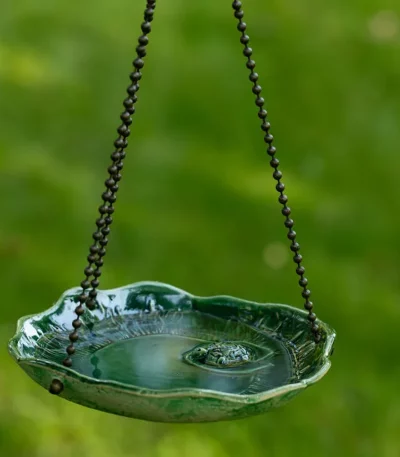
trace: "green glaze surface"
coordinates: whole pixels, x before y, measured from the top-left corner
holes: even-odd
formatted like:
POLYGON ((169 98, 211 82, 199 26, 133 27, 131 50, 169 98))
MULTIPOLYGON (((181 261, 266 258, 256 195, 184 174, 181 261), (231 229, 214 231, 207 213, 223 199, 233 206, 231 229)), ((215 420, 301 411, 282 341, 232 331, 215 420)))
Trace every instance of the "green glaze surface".
POLYGON ((308 386, 316 382, 328 371, 335 332, 319 320, 323 341, 317 345, 312 340, 305 311, 285 305, 256 303, 226 296, 200 298, 171 286, 154 282, 142 282, 113 290, 99 291, 97 308, 93 311, 87 310, 82 317, 83 323, 72 368, 62 366, 80 288, 67 290, 53 307, 40 314, 19 319, 16 335, 9 342, 9 352, 29 376, 47 390, 53 378, 59 379, 64 385, 61 397, 82 405, 111 413, 147 420, 163 422, 204 422, 235 419, 266 412, 270 409, 284 404, 308 386))

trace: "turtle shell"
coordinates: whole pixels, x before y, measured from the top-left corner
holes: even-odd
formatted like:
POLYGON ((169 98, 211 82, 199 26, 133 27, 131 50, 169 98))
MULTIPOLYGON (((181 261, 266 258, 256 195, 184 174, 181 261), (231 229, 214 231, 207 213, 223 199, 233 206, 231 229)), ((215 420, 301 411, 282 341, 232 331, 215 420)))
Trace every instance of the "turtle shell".
POLYGON ((196 347, 193 351, 191 351, 189 356, 200 363, 223 368, 230 368, 248 363, 252 360, 253 356, 252 351, 249 347, 233 342, 214 342, 216 343, 207 344, 196 347))

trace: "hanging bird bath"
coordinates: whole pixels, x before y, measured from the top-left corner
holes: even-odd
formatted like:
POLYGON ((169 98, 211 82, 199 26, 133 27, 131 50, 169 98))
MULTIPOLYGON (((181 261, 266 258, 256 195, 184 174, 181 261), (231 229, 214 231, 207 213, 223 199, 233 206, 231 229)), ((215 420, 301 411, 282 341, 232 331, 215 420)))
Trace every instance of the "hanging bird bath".
POLYGON ((128 88, 114 150, 98 219, 84 272, 85 276, 79 287, 65 292, 56 304, 46 312, 20 319, 16 334, 9 343, 9 352, 32 379, 54 394, 81 405, 116 414, 153 421, 170 422, 200 422, 235 419, 262 413, 285 403, 307 387, 318 381, 329 369, 335 333, 329 326, 318 320, 314 313, 296 234, 288 202, 270 129, 252 54, 241 2, 236 0, 232 4, 247 66, 270 162, 287 233, 302 291, 305 311, 285 305, 257 303, 227 296, 201 298, 171 286, 155 282, 144 282, 102 292, 98 289, 119 183, 137 97, 156 0, 147 0, 133 71, 130 76, 131 84, 128 88))

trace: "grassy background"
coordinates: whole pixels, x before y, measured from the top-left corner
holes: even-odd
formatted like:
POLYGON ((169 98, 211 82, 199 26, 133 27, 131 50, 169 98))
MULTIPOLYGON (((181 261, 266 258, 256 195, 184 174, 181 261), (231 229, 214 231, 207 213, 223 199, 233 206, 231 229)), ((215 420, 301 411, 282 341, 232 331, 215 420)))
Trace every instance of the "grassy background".
MULTIPOLYGON (((64 290, 80 283, 106 173, 142 15, 143 2, 92 0, 80 1, 2 0, 0 10, 0 277, 2 300, 0 323, 0 455, 10 457, 130 456, 135 457, 321 456, 398 457, 400 453, 399 277, 397 232, 400 165, 400 5, 390 0, 303 0, 247 1, 245 12, 280 159, 317 313, 339 333, 330 374, 287 406, 270 414, 236 422, 205 425, 170 425, 141 422, 89 410, 51 396, 25 376, 7 354, 6 346, 19 316, 42 311, 50 306, 64 290)), ((103 289, 148 279, 168 282, 197 294, 230 294, 255 300, 302 305, 253 100, 230 1, 159 0, 134 123, 102 285, 103 289)))

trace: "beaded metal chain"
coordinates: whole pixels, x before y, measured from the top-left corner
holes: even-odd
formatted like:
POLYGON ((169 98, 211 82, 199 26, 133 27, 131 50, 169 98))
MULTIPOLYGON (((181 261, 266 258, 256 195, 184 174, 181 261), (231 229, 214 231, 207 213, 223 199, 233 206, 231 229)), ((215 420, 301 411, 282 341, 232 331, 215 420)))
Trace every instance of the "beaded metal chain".
POLYGON ((297 234, 293 229, 294 225, 294 220, 290 218, 291 212, 291 208, 287 206, 288 198, 286 194, 284 194, 285 186, 281 181, 282 177, 282 172, 278 169, 280 161, 275 157, 276 149, 272 144, 275 138, 270 134, 270 124, 267 120, 268 113, 263 107, 265 102, 261 95, 262 89, 258 82, 259 76, 254 70, 256 63, 252 58, 253 50, 249 47, 250 37, 246 34, 247 24, 243 21, 244 15, 241 1, 235 0, 232 4, 234 11, 234 15, 239 21, 237 28, 241 33, 240 41, 244 46, 243 54, 247 59, 246 65, 250 72, 249 80, 253 83, 252 91, 256 96, 255 103, 259 109, 258 116, 262 120, 261 128, 265 134, 264 141, 268 145, 267 152, 271 158, 270 165, 274 170, 273 174, 273 178, 277 181, 276 188, 279 194, 278 200, 283 206, 281 211, 285 219, 284 225, 288 230, 287 238, 291 241, 290 249, 294 254, 293 261, 297 264, 296 273, 300 277, 299 284, 302 288, 302 296, 305 300, 304 307, 308 312, 308 319, 310 323, 315 342, 318 343, 321 339, 316 315, 313 311, 313 304, 310 300, 311 292, 308 288, 308 280, 304 277, 305 269, 302 265, 303 257, 299 254, 300 246, 296 240, 297 234))
MULTIPOLYGON (((123 162, 130 132, 129 126, 131 125, 137 99, 137 94, 142 76, 141 70, 144 66, 144 58, 149 40, 147 35, 151 32, 151 25, 157 0, 147 0, 144 16, 144 21, 141 25, 142 34, 139 38, 136 50, 137 56, 133 62, 134 71, 130 75, 131 84, 127 89, 128 97, 122 102, 125 109, 120 116, 122 123, 117 130, 119 136, 114 143, 115 150, 111 155, 112 163, 108 168, 109 176, 105 183, 106 189, 102 195, 103 204, 99 208, 100 217, 96 221, 97 229, 92 236, 94 243, 89 247, 88 264, 84 270, 85 278, 80 284, 82 291, 78 298, 79 304, 75 309, 76 318, 72 322, 73 330, 69 335, 70 343, 66 350, 67 356, 62 363, 65 367, 72 367, 72 357, 76 351, 75 344, 79 338, 78 331, 82 324, 80 317, 85 313, 85 306, 92 311, 96 308, 97 289, 100 283, 99 279, 104 261, 110 228, 113 221, 114 205, 122 176, 123 162)), ((276 188, 279 193, 279 202, 283 205, 282 214, 286 217, 284 225, 289 229, 287 236, 292 242, 290 247, 294 254, 293 260, 297 265, 296 271, 300 278, 299 283, 302 288, 302 296, 306 300, 304 307, 309 313, 308 317, 316 344, 321 340, 316 316, 313 312, 313 303, 309 300, 311 293, 307 287, 308 281, 304 276, 305 268, 301 266, 302 256, 298 253, 300 247, 296 240, 296 233, 293 229, 294 221, 290 218, 291 210, 287 205, 288 197, 284 194, 285 186, 281 181, 282 173, 278 170, 279 160, 275 157, 276 149, 272 144, 274 137, 269 133, 270 124, 267 120, 267 112, 263 107, 265 102, 261 95, 262 88, 258 83, 259 76, 254 70, 256 64, 251 58, 253 52, 249 45, 250 38, 246 33, 247 25, 243 20, 244 14, 241 1, 235 0, 232 5, 234 11, 234 15, 239 21, 237 28, 241 33, 240 41, 244 46, 243 54, 247 57, 246 67, 250 70, 249 78, 253 85, 252 91, 256 96, 255 102, 259 109, 258 116, 262 121, 261 128, 265 133, 264 140, 268 145, 267 153, 271 156, 270 165, 274 169, 273 177, 277 182, 276 188)), ((53 379, 49 389, 50 393, 59 395, 65 387, 59 379, 53 379)))
MULTIPOLYGON (((114 143, 115 150, 111 155, 112 164, 108 167, 109 177, 105 182, 106 190, 102 195, 103 204, 99 208, 100 217, 96 221, 97 229, 92 236, 94 243, 90 246, 87 265, 84 271, 85 278, 80 284, 82 291, 78 298, 79 304, 75 309, 76 319, 71 323, 74 329, 69 335, 70 343, 66 350, 67 356, 63 362, 64 366, 71 367, 72 363, 71 357, 75 352, 75 343, 79 340, 78 330, 82 325, 80 318, 85 312, 84 306, 91 310, 95 309, 96 305, 97 289, 100 283, 101 269, 106 251, 110 229, 113 219, 114 205, 119 187, 118 182, 122 179, 123 160, 126 154, 125 150, 128 144, 127 138, 131 135, 129 127, 132 122, 132 116, 135 112, 135 104, 138 98, 136 94, 139 90, 139 82, 142 77, 141 70, 144 66, 144 58, 146 54, 146 47, 149 41, 148 35, 151 31, 151 25, 157 0, 147 0, 144 16, 144 21, 141 25, 142 34, 139 38, 136 50, 137 56, 133 62, 134 71, 130 75, 131 83, 127 89, 128 96, 123 102, 124 110, 120 116, 122 123, 117 130, 119 136, 114 143)), ((54 379, 49 389, 52 394, 60 394, 64 387, 61 381, 54 379)))

